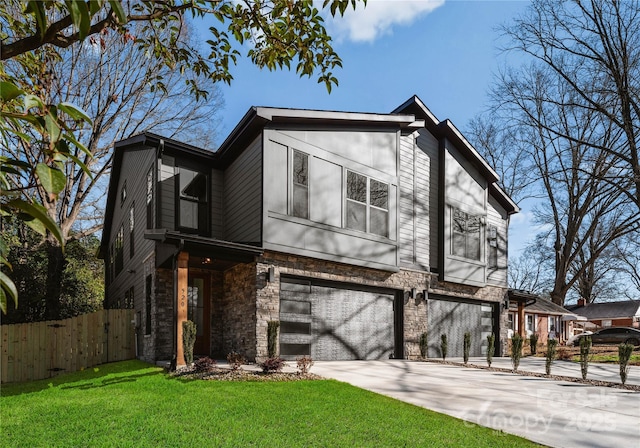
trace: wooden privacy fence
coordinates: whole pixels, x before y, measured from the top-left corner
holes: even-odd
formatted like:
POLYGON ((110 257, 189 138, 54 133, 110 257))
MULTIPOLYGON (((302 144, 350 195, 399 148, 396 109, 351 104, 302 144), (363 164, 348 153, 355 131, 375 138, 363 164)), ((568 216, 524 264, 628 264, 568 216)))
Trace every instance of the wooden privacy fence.
POLYGON ((134 309, 108 309, 63 320, 20 324, 2 326, 1 378, 1 383, 28 381, 52 377, 62 373, 77 371, 104 363, 135 358, 135 329, 133 323, 134 309))

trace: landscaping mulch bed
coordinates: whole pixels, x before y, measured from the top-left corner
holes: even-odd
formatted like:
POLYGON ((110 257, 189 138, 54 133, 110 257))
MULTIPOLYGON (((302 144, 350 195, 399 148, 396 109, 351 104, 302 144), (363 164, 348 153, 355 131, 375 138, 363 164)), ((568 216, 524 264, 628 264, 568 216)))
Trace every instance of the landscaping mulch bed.
POLYGON ((303 374, 299 372, 292 373, 288 372, 273 372, 265 373, 258 371, 245 370, 243 369, 234 370, 227 368, 213 367, 206 370, 199 371, 192 368, 183 368, 177 371, 171 372, 171 376, 183 379, 203 380, 224 381, 261 382, 285 382, 305 380, 322 380, 327 379, 311 373, 303 374))
POLYGON ((457 362, 445 361, 434 359, 424 359, 420 361, 465 367, 467 367, 487 370, 490 371, 512 373, 524 376, 529 376, 578 383, 595 386, 609 387, 640 392, 640 385, 622 385, 621 383, 595 380, 584 380, 580 378, 557 375, 548 375, 541 373, 531 372, 520 370, 514 372, 512 369, 493 367, 468 363, 466 364, 457 362))

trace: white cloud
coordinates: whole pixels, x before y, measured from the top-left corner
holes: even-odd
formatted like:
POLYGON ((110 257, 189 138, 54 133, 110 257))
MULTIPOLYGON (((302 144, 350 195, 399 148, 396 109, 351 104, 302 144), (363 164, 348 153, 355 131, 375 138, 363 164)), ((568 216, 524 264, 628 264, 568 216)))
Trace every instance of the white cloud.
POLYGON ((394 26, 401 26, 408 25, 442 5, 445 0, 368 0, 365 8, 359 2, 355 11, 350 6, 345 12, 344 17, 336 16, 331 22, 333 35, 337 40, 346 39, 358 42, 371 42, 383 35, 391 33, 394 26))

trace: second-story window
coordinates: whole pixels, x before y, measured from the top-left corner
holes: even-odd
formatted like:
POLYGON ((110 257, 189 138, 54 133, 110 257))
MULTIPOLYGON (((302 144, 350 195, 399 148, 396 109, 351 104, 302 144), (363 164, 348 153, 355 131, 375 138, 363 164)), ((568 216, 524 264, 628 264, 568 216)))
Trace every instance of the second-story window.
POLYGON ((134 250, 135 246, 134 235, 135 224, 134 217, 134 204, 132 204, 129 211, 129 246, 130 244, 129 251, 129 255, 131 259, 134 255, 134 250))
POLYGON ((452 254, 454 255, 473 260, 481 260, 481 255, 480 234, 481 222, 480 217, 466 213, 456 208, 452 210, 452 254))
POLYGON ((293 193, 291 210, 293 216, 308 219, 309 217, 309 200, 308 155, 294 150, 293 155, 292 191, 293 193))
POLYGON ((352 229, 376 234, 381 236, 388 237, 389 231, 388 217, 389 213, 389 186, 387 184, 357 173, 351 171, 347 171, 346 200, 346 227, 352 229))
POLYGON ((124 228, 121 224, 115 240, 115 277, 122 271, 124 262, 123 257, 123 248, 124 232, 124 228))
POLYGON ((152 229, 154 225, 153 204, 153 193, 154 187, 153 189, 154 184, 153 173, 153 165, 147 173, 147 185, 146 198, 147 220, 147 228, 152 229))
POLYGON ((179 196, 178 219, 178 227, 183 230, 206 235, 208 232, 208 180, 206 174, 191 169, 179 167, 179 196))

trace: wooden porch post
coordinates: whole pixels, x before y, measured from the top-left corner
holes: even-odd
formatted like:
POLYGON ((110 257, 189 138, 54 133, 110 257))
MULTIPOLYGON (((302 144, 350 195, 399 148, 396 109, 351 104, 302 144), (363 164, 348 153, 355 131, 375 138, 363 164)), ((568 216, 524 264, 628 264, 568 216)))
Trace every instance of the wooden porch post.
POLYGON ((518 334, 523 338, 525 338, 525 305, 523 301, 519 301, 518 304, 518 334))
POLYGON ((187 320, 188 286, 188 266, 189 256, 188 252, 183 251, 178 254, 177 261, 177 292, 178 296, 177 305, 176 333, 177 337, 176 346, 176 366, 182 366, 186 365, 184 358, 183 345, 183 322, 187 320))

